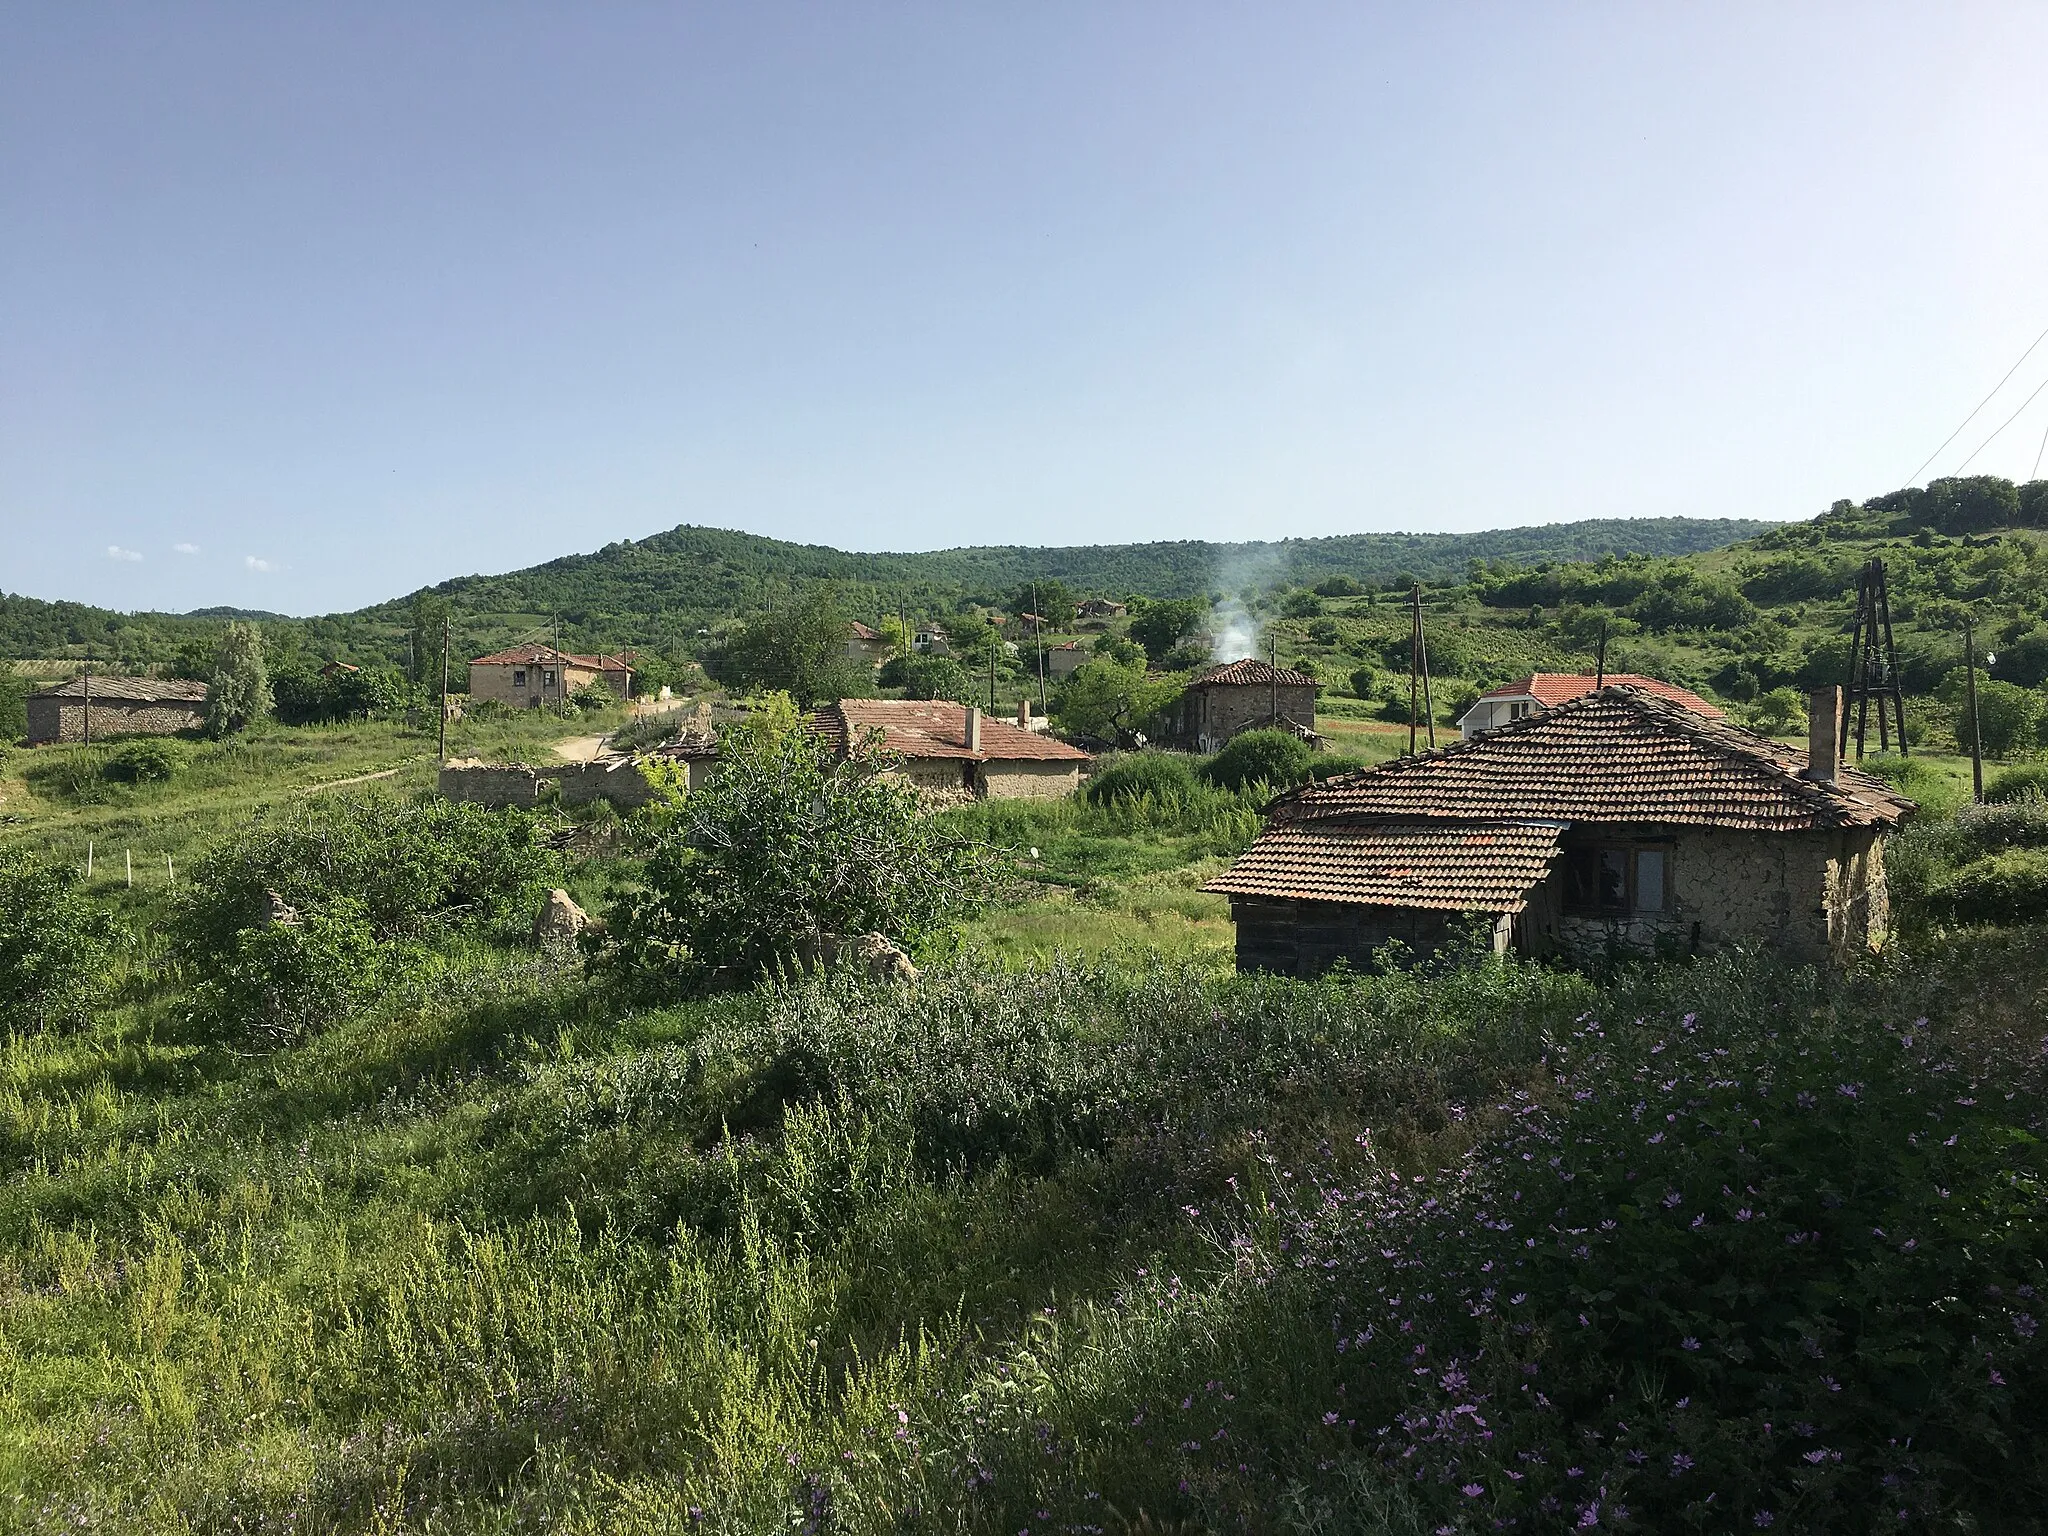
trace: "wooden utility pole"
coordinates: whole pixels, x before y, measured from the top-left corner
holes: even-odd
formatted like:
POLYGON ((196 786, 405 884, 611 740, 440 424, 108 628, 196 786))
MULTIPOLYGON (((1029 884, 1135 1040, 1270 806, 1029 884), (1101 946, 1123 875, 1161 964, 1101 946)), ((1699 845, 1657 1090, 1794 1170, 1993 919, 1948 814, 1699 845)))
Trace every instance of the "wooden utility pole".
POLYGON ((440 715, 438 739, 439 759, 444 767, 447 762, 447 737, 449 658, 452 624, 450 616, 444 612, 444 631, 441 664, 440 715))
POLYGON ((992 624, 990 631, 989 670, 989 712, 992 717, 996 712, 996 679, 997 647, 1000 637, 999 632, 992 624))
POLYGON ((1981 732, 1978 703, 1977 673, 1972 625, 1966 621, 1964 635, 1967 675, 1967 703, 1969 711, 1974 802, 1981 803, 1984 797, 1981 732))
POLYGON ((83 744, 89 746, 91 742, 91 722, 90 713, 91 695, 90 691, 91 673, 91 659, 88 655, 83 671, 83 744))
POLYGON ((552 619, 553 627, 554 672, 556 684, 558 718, 566 719, 566 670, 560 640, 559 614, 555 614, 552 619))
POLYGON ((1411 587, 1411 686, 1409 755, 1415 755, 1417 743, 1417 721, 1418 687, 1429 747, 1434 750, 1437 744, 1435 735, 1433 699, 1428 663, 1419 587, 1419 582, 1411 587))
POLYGON ((1600 630, 1596 655, 1596 690, 1604 686, 1608 635, 1608 622, 1603 618, 1600 630))
POLYGON ((1037 660, 1040 691, 1040 711, 1043 716, 1047 711, 1047 698, 1044 635, 1044 614, 1035 612, 1040 608, 1039 591, 1035 580, 1032 585, 1032 604, 1035 616, 1034 633, 1037 638, 1037 660))

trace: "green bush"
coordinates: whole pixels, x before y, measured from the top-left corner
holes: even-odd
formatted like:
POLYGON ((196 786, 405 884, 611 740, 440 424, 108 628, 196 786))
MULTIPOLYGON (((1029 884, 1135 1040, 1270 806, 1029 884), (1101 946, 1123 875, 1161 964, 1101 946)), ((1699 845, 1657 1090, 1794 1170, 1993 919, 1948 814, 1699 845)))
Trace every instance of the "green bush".
POLYGON ((2048 761, 2036 761, 2018 765, 1999 771, 1988 781, 1985 791, 1986 802, 1996 803, 2012 801, 2023 798, 2048 796, 2048 761))
POLYGON ((115 950, 117 932, 112 915, 76 891, 77 875, 16 848, 0 850, 0 1025, 10 1030, 41 1029, 84 1021, 100 992, 115 950))
POLYGON ((2048 916, 2048 848, 2016 847, 1966 863, 1935 886, 1932 897, 1957 922, 2001 923, 2034 921, 2048 916))
POLYGON ((142 738, 126 742, 111 753, 102 765, 102 774, 115 781, 139 784, 168 782, 184 765, 184 756, 175 744, 162 738, 142 738))
POLYGON ((609 687, 601 680, 594 680, 575 689, 570 693, 569 703, 581 713, 596 713, 613 707, 619 702, 609 687))
POLYGON ((1184 806, 1194 801, 1199 787, 1187 757, 1167 752, 1144 752, 1118 755, 1107 767, 1091 776, 1084 794, 1089 804, 1101 806, 1148 797, 1159 806, 1184 806))
POLYGON ((175 948, 205 969, 239 953, 240 936, 263 921, 272 891, 305 918, 344 912, 359 917, 379 939, 413 935, 447 925, 523 923, 545 889, 559 879, 557 858, 543 843, 533 817, 517 810, 493 811, 428 795, 410 800, 371 794, 321 796, 262 819, 212 848, 195 863, 176 900, 170 923, 175 948))
POLYGON ((193 1013, 215 1031, 224 1026, 272 1045, 289 1043, 346 1015, 374 994, 395 962, 389 949, 380 944, 360 902, 343 898, 294 922, 257 925, 236 932, 223 952, 216 954, 195 993, 193 1013))
POLYGON ((1236 736, 1204 767, 1204 774, 1212 783, 1234 791, 1255 783, 1263 783, 1276 789, 1287 788, 1307 780, 1315 756, 1307 744, 1288 731, 1255 729, 1236 736))

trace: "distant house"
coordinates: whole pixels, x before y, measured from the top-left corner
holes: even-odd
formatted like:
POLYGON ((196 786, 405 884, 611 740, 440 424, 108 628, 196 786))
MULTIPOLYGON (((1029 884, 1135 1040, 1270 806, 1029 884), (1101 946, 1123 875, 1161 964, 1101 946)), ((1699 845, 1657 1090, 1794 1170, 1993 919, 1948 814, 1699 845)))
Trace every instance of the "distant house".
POLYGON ((1030 635, 1051 631, 1057 628, 1054 620, 1029 612, 1017 615, 1017 621, 1024 633, 1030 635))
POLYGON ((360 673, 360 667, 337 660, 329 660, 320 668, 319 675, 324 678, 331 678, 339 676, 352 676, 360 673))
MULTIPOLYGON (((1595 674, 1533 673, 1484 693, 1457 723, 1465 739, 1593 692, 1600 680, 1595 674)), ((1713 719, 1725 718, 1723 711, 1695 693, 1657 679, 1634 674, 1610 673, 1604 678, 1607 684, 1630 687, 1678 704, 1713 719)))
POLYGON ((1184 744, 1200 752, 1215 752, 1242 731, 1264 727, 1295 728, 1308 735, 1315 733, 1317 682, 1306 674, 1250 658, 1209 668, 1192 679, 1182 699, 1176 732, 1184 744))
POLYGON ((1099 624, 1126 617, 1128 610, 1127 605, 1100 598, 1089 598, 1076 605, 1075 616, 1077 621, 1099 624))
POLYGON ((951 654, 951 647, 945 632, 936 626, 923 626, 913 633, 912 648, 916 653, 936 656, 946 656, 951 654))
POLYGON ((1266 828, 1231 868, 1204 888, 1230 897, 1240 969, 1314 976, 1342 960, 1366 968, 1391 940, 1425 957, 1475 918, 1497 951, 1588 960, 1623 954, 1696 954, 1744 940, 1796 961, 1848 961, 1885 941, 1890 923, 1881 841, 1913 808, 1881 781, 1837 762, 1838 689, 1814 695, 1807 754, 1647 691, 1610 684, 1471 739, 1292 791, 1271 804, 1266 828))
POLYGON ((26 701, 28 744, 97 741, 121 735, 168 734, 201 728, 205 721, 209 685, 186 680, 84 675, 31 694, 26 701))
POLYGON ((988 798, 1045 798, 1062 796, 1078 788, 1090 756, 1065 742, 949 701, 846 700, 819 709, 810 724, 841 756, 857 741, 877 732, 885 749, 901 757, 900 775, 921 788, 966 791, 988 798))
POLYGON ((550 647, 529 644, 469 661, 469 696, 472 703, 493 701, 515 708, 552 708, 566 701, 577 689, 599 681, 617 698, 624 699, 631 695, 632 668, 624 656, 584 656, 560 652, 550 647))
POLYGON ((1055 681, 1062 681, 1094 659, 1096 655, 1077 641, 1070 641, 1054 646, 1048 647, 1045 653, 1047 676, 1055 681))
POLYGON ((846 654, 850 661, 878 669, 889 657, 893 647, 881 631, 858 621, 849 621, 846 654))

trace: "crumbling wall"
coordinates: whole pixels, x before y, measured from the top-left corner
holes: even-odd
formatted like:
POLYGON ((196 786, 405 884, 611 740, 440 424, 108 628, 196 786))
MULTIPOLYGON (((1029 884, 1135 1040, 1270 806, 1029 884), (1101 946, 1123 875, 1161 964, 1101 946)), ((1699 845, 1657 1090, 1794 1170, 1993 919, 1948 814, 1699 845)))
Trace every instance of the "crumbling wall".
POLYGON ((444 765, 439 772, 437 787, 445 798, 497 808, 508 806, 531 808, 537 803, 542 779, 542 771, 526 765, 457 761, 444 765))
POLYGON ((989 799, 1027 798, 1059 798, 1073 793, 1081 784, 1080 764, 1073 760, 1042 760, 1027 759, 992 761, 985 764, 982 775, 984 792, 989 799))
POLYGON ((566 807, 606 800, 622 811, 640 808, 652 802, 656 794, 636 759, 620 756, 544 770, 544 776, 558 782, 561 803, 566 807))

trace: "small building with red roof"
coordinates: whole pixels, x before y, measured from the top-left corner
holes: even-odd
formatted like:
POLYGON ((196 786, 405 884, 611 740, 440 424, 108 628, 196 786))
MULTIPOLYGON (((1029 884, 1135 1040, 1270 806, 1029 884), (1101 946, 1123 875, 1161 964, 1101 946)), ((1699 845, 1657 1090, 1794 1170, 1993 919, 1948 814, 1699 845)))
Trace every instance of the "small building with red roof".
POLYGON ((589 656, 564 653, 548 646, 529 643, 469 661, 469 695, 473 702, 494 701, 513 708, 553 708, 567 701, 577 689, 599 681, 619 700, 631 697, 632 668, 625 654, 589 656))
POLYGON ((842 757, 856 742, 873 737, 901 762, 896 772, 920 788, 969 792, 987 798, 1057 798, 1077 789, 1091 757, 1066 742, 950 701, 844 699, 817 710, 810 725, 842 757))
MULTIPOLYGON (((1537 673, 1532 673, 1484 693, 1458 722, 1463 738, 1469 740, 1480 733, 1541 712, 1596 691, 1603 679, 1593 673, 1537 673)), ((1693 692, 1655 678, 1628 673, 1606 673, 1604 683, 1629 688, 1680 705, 1710 719, 1725 719, 1724 711, 1693 692)))

